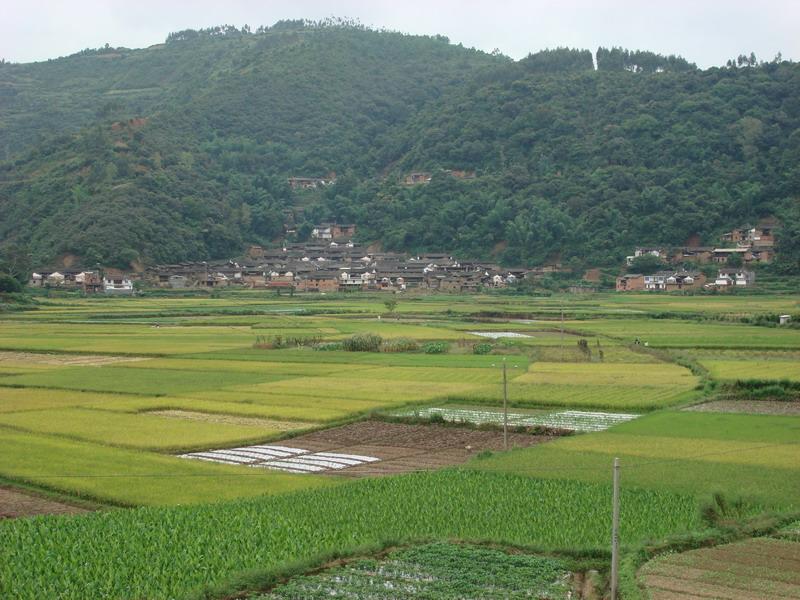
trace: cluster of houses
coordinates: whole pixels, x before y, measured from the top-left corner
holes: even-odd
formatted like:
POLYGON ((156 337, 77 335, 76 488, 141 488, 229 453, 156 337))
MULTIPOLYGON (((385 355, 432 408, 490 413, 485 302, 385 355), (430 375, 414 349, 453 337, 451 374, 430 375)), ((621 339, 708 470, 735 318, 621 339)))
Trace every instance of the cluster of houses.
POLYGON ((677 264, 689 263, 700 264, 715 264, 726 265, 732 256, 737 255, 741 258, 741 264, 768 263, 774 259, 775 231, 776 225, 771 222, 766 222, 758 226, 747 226, 735 229, 722 235, 721 240, 724 244, 718 247, 706 246, 686 246, 678 248, 652 247, 636 247, 634 254, 626 257, 627 266, 631 266, 636 258, 647 255, 652 255, 668 263, 677 264))
POLYGON ((222 288, 230 286, 305 292, 374 291, 402 291, 413 288, 461 293, 476 292, 483 288, 500 288, 515 284, 524 277, 535 277, 559 270, 559 265, 534 269, 520 268, 503 268, 489 261, 461 260, 445 253, 433 253, 410 256, 406 254, 374 251, 352 241, 357 226, 351 224, 321 223, 313 228, 310 242, 288 244, 274 249, 251 245, 243 257, 236 259, 158 265, 138 274, 124 274, 114 269, 88 271, 82 270, 38 271, 32 274, 30 286, 81 290, 87 293, 133 294, 135 280, 140 280, 142 286, 178 289, 191 288, 222 288))
POLYGON ((616 281, 616 291, 620 292, 633 291, 670 291, 712 289, 729 289, 751 287, 755 284, 755 272, 743 269, 720 268, 715 279, 709 280, 703 272, 698 271, 672 270, 660 271, 650 275, 636 274, 628 274, 618 277, 616 281))
POLYGON ((444 253, 413 255, 373 251, 352 241, 357 229, 354 224, 322 223, 313 227, 310 243, 290 243, 275 249, 251 246, 244 257, 233 260, 158 265, 144 273, 149 285, 170 288, 216 288, 233 286, 307 292, 370 291, 402 291, 413 288, 463 293, 476 292, 482 288, 499 288, 514 284, 522 278, 540 275, 557 270, 558 266, 535 269, 505 268, 487 261, 461 260, 444 253))
POLYGON ((29 283, 31 287, 80 290, 86 293, 103 293, 111 295, 132 295, 134 291, 133 280, 127 275, 114 269, 96 270, 63 269, 52 271, 46 271, 42 270, 32 273, 29 283))
POLYGON ((502 269, 498 265, 483 261, 463 261, 447 254, 425 254, 416 256, 387 252, 372 252, 353 242, 340 243, 334 241, 326 243, 289 244, 279 249, 267 249, 252 245, 244 258, 234 260, 184 263, 158 266, 145 273, 148 283, 157 287, 180 288, 200 287, 213 288, 233 286, 307 292, 370 291, 402 291, 413 288, 468 293, 487 287, 499 288, 514 284, 520 279, 535 272, 528 269, 502 269))
POLYGON ((629 268, 638 257, 651 255, 666 263, 675 265, 700 264, 715 264, 719 266, 717 277, 710 281, 701 271, 681 269, 660 271, 651 275, 629 274, 618 277, 616 283, 616 291, 665 291, 703 289, 728 289, 752 287, 755 283, 755 273, 745 266, 771 262, 774 257, 775 234, 776 224, 766 220, 757 226, 746 226, 729 231, 721 236, 722 247, 688 246, 672 249, 661 247, 637 247, 632 255, 625 257, 629 268), (736 255, 741 258, 735 264, 742 266, 733 267, 731 258, 736 255))

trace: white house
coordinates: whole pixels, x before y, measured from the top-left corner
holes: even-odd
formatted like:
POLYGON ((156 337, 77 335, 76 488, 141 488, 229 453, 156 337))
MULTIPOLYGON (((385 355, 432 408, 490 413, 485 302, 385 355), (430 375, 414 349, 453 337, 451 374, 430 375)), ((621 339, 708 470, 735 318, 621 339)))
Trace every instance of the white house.
POLYGON ((332 231, 330 226, 317 226, 312 229, 311 236, 312 238, 326 240, 330 240, 333 238, 332 231))
POLYGON ((754 285, 755 281, 755 272, 744 270, 720 270, 714 284, 718 287, 750 287, 754 285))
POLYGON ((104 291, 106 294, 117 295, 132 295, 134 291, 132 281, 129 279, 124 277, 116 278, 110 278, 104 277, 103 282, 104 291))
POLYGON ((658 248, 654 248, 636 247, 634 253, 635 254, 626 257, 626 262, 628 266, 632 265, 635 258, 642 256, 649 255, 664 259, 667 253, 662 249, 658 248))
POLYGON ((649 290, 665 290, 666 288, 668 276, 663 273, 658 274, 648 275, 644 276, 644 289, 649 290))
POLYGON ((65 276, 59 272, 54 272, 47 276, 47 284, 59 286, 64 284, 65 280, 65 276))

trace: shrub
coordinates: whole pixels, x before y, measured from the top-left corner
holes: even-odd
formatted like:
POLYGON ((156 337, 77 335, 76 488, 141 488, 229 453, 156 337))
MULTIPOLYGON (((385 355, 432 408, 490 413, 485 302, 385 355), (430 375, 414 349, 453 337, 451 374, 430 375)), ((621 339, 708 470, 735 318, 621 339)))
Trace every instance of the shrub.
POLYGON ((479 343, 474 345, 473 346, 473 353, 477 355, 483 355, 490 354, 493 348, 491 344, 487 343, 479 343))
POLYGON ((0 293, 16 293, 22 291, 22 286, 19 281, 10 275, 6 274, 0 274, 0 293))
POLYGON ((700 508, 700 513, 702 521, 709 527, 715 527, 742 520, 751 512, 751 508, 742 498, 736 498, 730 501, 720 492, 712 494, 712 499, 704 504, 700 508))
POLYGON ((337 351, 343 349, 343 344, 340 342, 323 342, 315 344, 312 348, 315 350, 320 351, 337 351))
POLYGON ((358 352, 379 352, 381 347, 382 339, 379 335, 368 333, 363 333, 361 334, 356 334, 342 341, 342 347, 345 351, 358 352))
POLYGON ((449 345, 444 342, 428 342, 422 346, 423 351, 427 354, 442 354, 447 353, 449 349, 449 345))
POLYGON ((390 353, 403 352, 415 352, 419 350, 419 346, 417 342, 410 338, 394 338, 396 339, 384 340, 381 346, 381 351, 390 353))
POLYGON ((321 336, 289 336, 276 335, 272 336, 257 336, 256 342, 253 345, 254 348, 263 349, 280 349, 293 347, 314 346, 321 341, 321 336))

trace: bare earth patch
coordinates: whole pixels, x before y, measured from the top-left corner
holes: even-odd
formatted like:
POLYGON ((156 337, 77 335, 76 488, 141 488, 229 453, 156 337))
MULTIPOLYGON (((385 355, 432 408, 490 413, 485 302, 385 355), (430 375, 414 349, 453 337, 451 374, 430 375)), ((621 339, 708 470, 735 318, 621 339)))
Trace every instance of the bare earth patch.
POLYGON ((77 355, 55 354, 46 354, 19 352, 0 352, 0 363, 5 362, 63 366, 97 366, 123 362, 128 362, 148 360, 144 357, 112 356, 96 355, 77 355))
POLYGON ((284 421, 268 419, 241 417, 219 414, 211 414, 198 412, 173 409, 168 410, 148 411, 147 414, 166 417, 225 424, 257 426, 282 431, 298 430, 305 429, 313 426, 315 424, 305 422, 295 421, 284 421))
POLYGON ((0 519, 21 517, 46 514, 77 514, 87 512, 87 509, 73 506, 52 500, 25 493, 15 489, 0 487, 0 519))
POLYGON ((707 598, 734 600, 800 599, 800 542, 765 538, 757 538, 725 545, 663 556, 650 561, 641 569, 640 574, 652 600, 663 600, 707 598))
POLYGON ((688 407, 683 410, 705 412, 745 413, 754 414, 785 415, 800 415, 800 402, 792 401, 772 401, 768 400, 758 401, 730 400, 716 400, 688 407))
MULTIPOLYGON (((335 474, 357 477, 395 474, 417 470, 430 470, 463 463, 484 450, 503 450, 503 436, 501 431, 491 430, 481 430, 432 424, 407 424, 368 420, 302 435, 280 442, 284 446, 302 448, 314 452, 327 452, 368 456, 378 458, 379 462, 358 465, 335 471, 335 474)), ((528 434, 509 432, 509 447, 527 447, 555 439, 551 436, 536 436, 528 434)))

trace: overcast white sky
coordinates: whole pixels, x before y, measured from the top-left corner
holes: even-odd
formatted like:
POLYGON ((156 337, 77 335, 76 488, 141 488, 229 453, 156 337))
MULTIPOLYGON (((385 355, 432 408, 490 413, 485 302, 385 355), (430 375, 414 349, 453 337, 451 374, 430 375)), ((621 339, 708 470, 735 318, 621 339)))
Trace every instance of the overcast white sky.
POLYGON ((703 67, 723 64, 730 57, 754 51, 760 59, 772 59, 778 51, 791 60, 800 60, 800 0, 596 0, 459 0, 340 0, 333 2, 311 0, 0 0, 0 58, 16 62, 28 62, 71 54, 83 48, 110 45, 137 48, 162 42, 170 31, 221 24, 269 25, 280 19, 299 18, 318 19, 330 16, 358 18, 365 25, 421 34, 444 34, 453 42, 489 51, 496 48, 515 59, 548 47, 565 46, 594 49, 614 45, 681 55, 703 67))

